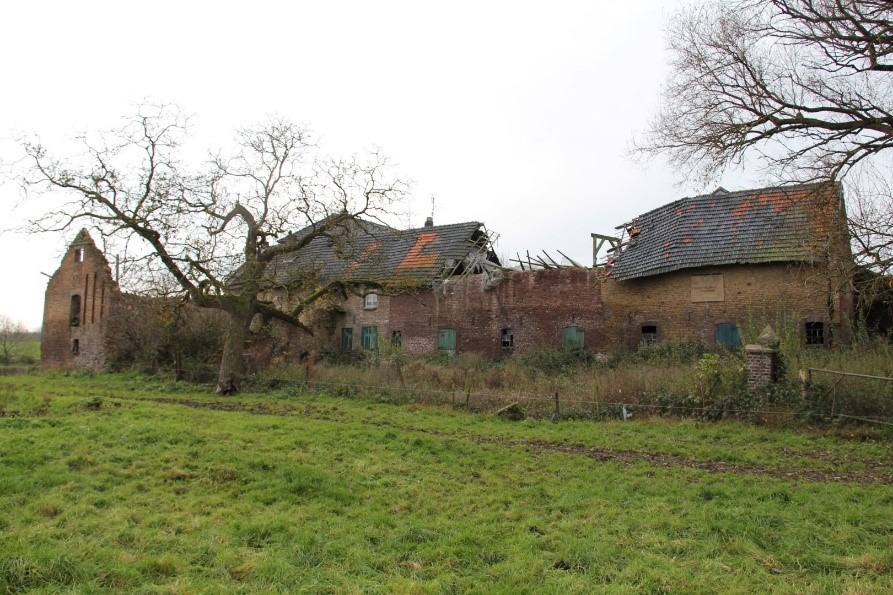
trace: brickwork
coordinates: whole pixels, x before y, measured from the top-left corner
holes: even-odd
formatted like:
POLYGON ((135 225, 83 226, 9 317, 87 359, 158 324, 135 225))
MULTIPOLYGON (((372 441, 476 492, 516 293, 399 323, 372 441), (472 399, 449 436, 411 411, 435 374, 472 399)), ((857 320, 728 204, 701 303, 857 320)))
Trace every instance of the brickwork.
POLYGON ((109 322, 120 298, 117 285, 113 279, 107 262, 101 251, 96 247, 86 230, 82 230, 69 247, 62 260, 60 267, 50 279, 46 291, 41 346, 41 365, 49 367, 103 369, 110 358, 108 339, 109 322))
MULTIPOLYGON (((293 330, 289 341, 296 352, 340 350, 343 328, 351 329, 353 351, 360 351, 363 326, 376 326, 379 343, 390 341, 397 330, 403 350, 410 355, 432 355, 438 352, 438 336, 441 329, 456 330, 456 352, 474 352, 493 358, 526 353, 561 345, 563 331, 569 327, 582 328, 585 349, 596 353, 637 349, 643 339, 643 326, 654 333, 658 343, 697 339, 713 346, 716 342, 717 324, 738 327, 742 344, 752 340, 767 323, 805 340, 805 322, 821 322, 826 330, 825 343, 837 335, 840 317, 828 311, 828 280, 822 268, 810 265, 767 264, 702 268, 619 282, 605 275, 603 269, 574 269, 506 272, 505 279, 494 289, 484 290, 480 274, 446 282, 441 288, 394 296, 380 296, 376 309, 366 309, 362 296, 352 296, 341 302, 337 311, 327 306, 328 319, 316 314, 314 337, 293 330), (710 276, 721 284, 720 301, 694 301, 691 276, 710 276), (512 344, 503 348, 503 340, 512 344)), ((831 300, 839 309, 840 300, 831 300)))
POLYGON ((775 350, 758 345, 748 345, 745 349, 745 364, 747 387, 750 389, 755 389, 767 386, 775 381, 775 371, 777 354, 775 350))
POLYGON ((850 314, 841 315, 841 300, 832 295, 833 309, 829 312, 829 285, 827 269, 805 264, 779 263, 701 268, 624 281, 606 278, 601 292, 604 305, 605 331, 604 346, 633 349, 642 341, 642 326, 656 327, 657 342, 699 339, 710 345, 715 344, 716 325, 733 322, 741 329, 743 341, 756 339, 749 334, 758 333, 768 322, 783 332, 803 334, 805 321, 823 322, 829 330, 826 340, 839 333, 842 323, 850 314), (692 276, 721 275, 722 301, 692 301, 692 276))
POLYGON ((562 330, 572 326, 582 328, 585 348, 595 350, 603 349, 599 272, 591 269, 570 269, 558 271, 507 272, 504 280, 495 289, 483 290, 482 276, 476 275, 446 282, 438 291, 427 290, 390 297, 382 295, 375 310, 364 310, 362 298, 352 296, 344 304, 344 313, 337 318, 340 328, 352 328, 354 350, 360 349, 362 327, 376 325, 380 341, 391 341, 394 331, 398 332, 403 350, 409 355, 430 355, 438 352, 438 337, 440 329, 455 329, 457 353, 474 352, 490 357, 527 353, 546 347, 561 345, 562 330), (503 341, 510 342, 512 346, 503 348, 503 341))

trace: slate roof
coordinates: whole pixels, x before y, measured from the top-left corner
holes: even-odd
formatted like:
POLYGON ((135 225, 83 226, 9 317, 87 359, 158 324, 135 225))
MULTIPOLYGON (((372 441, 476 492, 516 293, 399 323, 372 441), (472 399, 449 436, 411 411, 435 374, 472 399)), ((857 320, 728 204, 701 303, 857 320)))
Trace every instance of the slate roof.
MULTIPOLYGON (((338 279, 409 285, 422 285, 446 276, 472 252, 476 252, 488 242, 481 222, 469 222, 404 230, 399 230, 367 221, 356 221, 334 233, 334 238, 318 237, 297 253, 279 256, 270 264, 275 283, 286 284, 291 280, 309 273, 317 275, 320 280, 338 279)), ((283 238, 283 242, 293 241, 310 232, 310 227, 283 238)), ((497 261, 495 255, 486 252, 492 261, 497 261)))
POLYGON ((777 187, 730 192, 719 189, 716 193, 680 199, 639 216, 627 225, 628 241, 613 259, 611 275, 618 280, 632 279, 703 266, 779 262, 813 262, 821 255, 820 246, 827 241, 832 222, 840 223, 842 196, 840 186, 832 183, 817 183, 793 186, 777 187))

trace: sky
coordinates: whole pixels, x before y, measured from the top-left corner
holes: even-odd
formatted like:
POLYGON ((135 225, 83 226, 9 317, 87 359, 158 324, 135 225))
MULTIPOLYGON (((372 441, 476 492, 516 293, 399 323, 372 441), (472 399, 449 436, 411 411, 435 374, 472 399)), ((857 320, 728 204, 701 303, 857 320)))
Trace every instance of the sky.
MULTIPOLYGON (((9 165, 21 156, 14 138, 33 133, 61 155, 72 149, 67 140, 82 132, 113 128, 143 100, 174 103, 193 116, 190 150, 228 146, 235 128, 253 125, 274 114, 307 124, 328 153, 347 155, 378 147, 396 163, 400 176, 413 180, 412 197, 404 207, 415 227, 431 214, 436 224, 476 220, 499 234, 497 253, 503 257, 560 251, 586 266, 592 264, 592 233, 608 234, 637 215, 675 199, 713 189, 696 185, 661 162, 636 163, 627 152, 658 107, 661 87, 669 72, 664 25, 683 0, 508 2, 328 1, 256 2, 51 2, 36 0, 6 5, 0 31, 0 55, 4 56, 4 91, 0 96, 0 162, 9 165)), ((77 229, 61 234, 0 233, 1 313, 36 329, 41 324, 45 284, 77 229)), ((11 230, 46 207, 38 200, 23 202, 14 178, 0 186, 0 229, 11 230)), ((721 184, 732 191, 760 181, 740 172, 721 184)))

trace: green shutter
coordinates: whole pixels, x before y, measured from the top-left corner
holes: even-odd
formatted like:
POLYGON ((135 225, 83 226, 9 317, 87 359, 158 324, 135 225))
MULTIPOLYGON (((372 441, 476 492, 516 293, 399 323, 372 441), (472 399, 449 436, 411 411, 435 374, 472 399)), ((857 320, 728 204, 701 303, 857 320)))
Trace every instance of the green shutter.
POLYGON ((353 328, 342 328, 342 339, 341 343, 342 351, 348 352, 353 350, 352 334, 353 328))
POLYGON ((717 345, 725 347, 729 349, 741 349, 741 340, 738 326, 734 323, 722 323, 715 326, 715 341, 717 345))
POLYGON ((376 350, 378 347, 378 340, 377 327, 373 326, 364 326, 361 330, 361 345, 364 350, 376 350))
POLYGON ((450 355, 455 355, 456 351, 456 343, 457 337, 455 329, 444 328, 446 329, 440 329, 438 336, 438 352, 450 355))
POLYGON ((584 328, 577 326, 572 326, 566 327, 562 330, 562 347, 573 349, 584 349, 585 341, 585 337, 584 328))

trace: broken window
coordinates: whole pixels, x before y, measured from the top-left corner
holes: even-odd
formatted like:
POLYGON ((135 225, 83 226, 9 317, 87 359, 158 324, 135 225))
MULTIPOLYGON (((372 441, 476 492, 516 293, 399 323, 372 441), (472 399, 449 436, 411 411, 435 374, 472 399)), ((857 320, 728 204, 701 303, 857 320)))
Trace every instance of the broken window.
POLYGON ((341 347, 342 351, 347 352, 352 351, 353 347, 353 328, 342 328, 341 339, 341 347))
POLYGON ((585 332, 583 328, 579 326, 571 326, 563 328, 562 332, 561 343, 564 348, 584 350, 585 340, 585 332))
POLYGON ((438 353, 445 354, 451 356, 456 355, 457 334, 455 329, 449 328, 444 328, 439 330, 438 339, 438 353))
POLYGON ((643 325, 641 328, 641 342, 644 344, 649 345, 653 344, 657 342, 657 327, 654 325, 643 325))
POLYGON ((513 332, 512 329, 504 328, 501 332, 501 347, 505 349, 509 349, 513 348, 514 344, 513 332))
POLYGON ((804 330, 805 338, 805 345, 825 345, 825 331, 823 322, 806 322, 804 330))
POLYGON ((741 348, 741 343, 740 333, 737 324, 733 323, 722 323, 716 325, 714 335, 715 343, 720 346, 730 349, 736 350, 741 348))
POLYGON ((77 339, 73 339, 71 345, 71 352, 74 356, 79 354, 79 340, 77 339))
POLYGON ((363 326, 361 329, 361 347, 365 350, 377 350, 378 346, 378 334, 376 326, 363 326))
POLYGON ((398 347, 402 346, 402 331, 398 330, 394 330, 391 334, 391 346, 398 347))
POLYGON ((83 258, 83 252, 82 248, 75 248, 74 251, 74 263, 78 263, 82 262, 83 258))
POLYGON ((80 326, 81 297, 79 294, 76 294, 71 296, 70 309, 70 326, 80 326))
POLYGON ((369 310, 378 308, 378 294, 374 293, 370 293, 365 295, 364 302, 364 309, 369 310))

